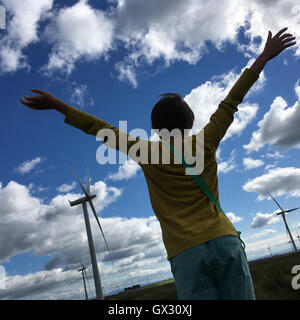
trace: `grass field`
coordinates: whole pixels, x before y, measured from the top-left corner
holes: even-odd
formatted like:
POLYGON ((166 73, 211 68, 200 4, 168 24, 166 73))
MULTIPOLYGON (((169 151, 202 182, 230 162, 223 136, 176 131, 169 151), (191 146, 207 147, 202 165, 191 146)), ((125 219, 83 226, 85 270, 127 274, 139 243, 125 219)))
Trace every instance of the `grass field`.
MULTIPOLYGON (((295 276, 291 272, 293 265, 300 265, 300 252, 297 252, 263 259, 255 261, 249 263, 254 285, 257 300, 300 300, 300 290, 294 290, 291 285, 292 278, 295 276)), ((142 287, 115 295, 105 297, 106 300, 177 300, 177 295, 174 280, 168 280, 156 283, 143 287, 142 287)))

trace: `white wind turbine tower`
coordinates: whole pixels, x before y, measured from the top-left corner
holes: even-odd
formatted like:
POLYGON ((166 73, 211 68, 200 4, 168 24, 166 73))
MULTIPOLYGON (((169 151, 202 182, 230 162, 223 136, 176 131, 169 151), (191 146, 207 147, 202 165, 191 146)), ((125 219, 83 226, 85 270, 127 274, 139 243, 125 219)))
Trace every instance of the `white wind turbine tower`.
POLYGON ((281 215, 283 219, 286 229, 287 232, 290 238, 291 243, 292 247, 292 249, 296 252, 297 252, 297 248, 291 233, 286 220, 285 214, 289 212, 291 212, 300 208, 295 208, 287 210, 283 210, 281 206, 279 204, 269 192, 266 193, 274 200, 274 201, 278 206, 280 208, 281 212, 276 213, 277 215, 281 215))
POLYGON ((96 197, 96 195, 90 195, 90 184, 89 171, 87 178, 87 188, 86 190, 71 167, 69 166, 70 169, 84 192, 85 196, 78 199, 74 201, 69 201, 70 205, 73 206, 80 204, 82 204, 87 234, 92 265, 94 280, 96 295, 96 300, 104 300, 104 297, 102 289, 100 277, 98 268, 96 255, 95 250, 92 233, 89 219, 89 215, 87 209, 87 203, 88 201, 95 217, 105 242, 106 247, 110 255, 113 264, 112 256, 109 249, 107 243, 106 239, 98 218, 96 211, 92 202, 92 199, 96 197))

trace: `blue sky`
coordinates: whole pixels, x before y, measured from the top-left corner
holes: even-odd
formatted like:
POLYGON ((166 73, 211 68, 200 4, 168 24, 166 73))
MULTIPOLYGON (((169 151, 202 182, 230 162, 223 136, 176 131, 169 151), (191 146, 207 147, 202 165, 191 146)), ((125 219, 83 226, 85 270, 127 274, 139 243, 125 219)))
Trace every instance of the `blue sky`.
MULTIPOLYGON (((218 150, 220 202, 223 208, 238 230, 242 231, 249 260, 268 255, 268 244, 274 253, 290 249, 283 222, 274 213, 277 209, 275 203, 262 194, 269 190, 285 209, 299 207, 300 187, 299 148, 300 140, 299 122, 300 118, 299 45, 299 5, 293 0, 271 3, 267 1, 244 1, 242 7, 238 1, 223 1, 221 7, 215 0, 204 6, 205 1, 151 1, 124 0, 98 1, 11 1, 0 1, 6 10, 6 29, 0 30, 0 82, 2 90, 2 116, 0 120, 1 151, 0 186, 0 264, 6 268, 6 290, 0 290, 0 299, 80 299, 84 297, 81 275, 77 271, 81 262, 86 265, 91 277, 91 267, 81 208, 71 208, 67 200, 77 199, 82 193, 67 166, 69 162, 81 179, 85 180, 88 167, 92 178, 92 191, 97 194, 95 205, 117 266, 112 269, 103 241, 92 215, 91 220, 102 281, 107 292, 136 283, 145 283, 171 277, 170 269, 162 242, 159 224, 154 215, 150 204, 146 182, 140 169, 130 162, 120 165, 99 165, 96 160, 96 153, 100 143, 93 138, 64 123, 64 117, 52 110, 43 112, 29 110, 17 100, 30 92, 30 88, 38 88, 50 92, 67 103, 92 114, 116 126, 120 120, 128 120, 128 129, 143 128, 151 135, 150 113, 160 94, 166 92, 179 92, 190 105, 196 115, 195 128, 201 128, 226 95, 245 67, 249 67, 262 49, 269 29, 274 33, 286 26, 298 39, 297 45, 287 50, 267 64, 264 71, 241 105, 240 110, 218 150)), ((286 216, 297 245, 300 232, 300 210, 286 216)), ((93 283, 90 277, 91 295, 93 295, 93 283)))

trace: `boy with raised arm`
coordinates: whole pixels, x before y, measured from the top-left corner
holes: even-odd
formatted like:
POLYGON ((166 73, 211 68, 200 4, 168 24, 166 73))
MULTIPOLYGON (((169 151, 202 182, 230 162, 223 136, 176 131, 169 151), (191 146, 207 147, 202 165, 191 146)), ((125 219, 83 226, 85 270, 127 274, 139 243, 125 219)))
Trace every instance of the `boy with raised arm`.
MULTIPOLYGON (((51 94, 37 89, 30 90, 38 95, 19 100, 25 105, 35 110, 55 109, 65 115, 65 122, 91 135, 96 135, 101 129, 110 129, 115 133, 118 142, 125 139, 127 143, 125 147, 119 143, 109 146, 125 153, 138 162, 142 169, 147 182, 151 204, 161 226, 163 240, 174 277, 179 299, 255 299, 252 281, 246 256, 238 235, 231 222, 218 209, 199 188, 192 177, 186 174, 184 167, 174 163, 174 155, 170 154, 171 164, 142 162, 139 157, 129 154, 129 149, 138 142, 150 150, 155 143, 161 152, 164 147, 163 141, 151 141, 136 139, 106 122, 64 103, 51 94)), ((219 203, 219 195, 217 173, 216 151, 219 144, 233 120, 234 113, 238 111, 237 107, 258 78, 266 63, 272 59, 285 49, 295 44, 293 35, 284 32, 288 29, 284 28, 273 37, 270 31, 263 51, 254 62, 250 68, 246 68, 226 97, 211 117, 209 122, 204 128, 204 168, 200 176, 219 203)), ((178 94, 165 94, 161 100, 154 106, 151 116, 152 127, 158 130, 166 129, 170 131, 177 128, 182 132, 193 127, 194 115, 191 109, 178 94)), ((192 135, 194 148, 197 135, 192 135)))

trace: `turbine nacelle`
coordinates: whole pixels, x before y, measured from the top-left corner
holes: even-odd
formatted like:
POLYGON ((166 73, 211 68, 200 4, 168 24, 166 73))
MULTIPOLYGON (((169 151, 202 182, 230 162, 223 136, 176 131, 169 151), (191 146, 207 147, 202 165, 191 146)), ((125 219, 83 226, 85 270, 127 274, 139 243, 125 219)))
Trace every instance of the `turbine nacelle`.
POLYGON ((87 202, 95 198, 97 196, 95 195, 89 195, 84 197, 83 197, 76 200, 72 201, 69 200, 69 202, 70 206, 74 206, 82 203, 87 202))

